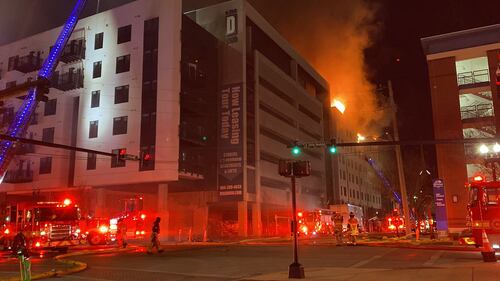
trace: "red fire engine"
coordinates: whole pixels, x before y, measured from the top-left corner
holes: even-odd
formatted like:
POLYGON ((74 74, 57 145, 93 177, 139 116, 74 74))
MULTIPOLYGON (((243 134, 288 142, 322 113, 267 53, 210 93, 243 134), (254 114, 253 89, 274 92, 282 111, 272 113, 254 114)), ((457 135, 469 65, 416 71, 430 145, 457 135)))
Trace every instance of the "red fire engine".
POLYGON ((312 235, 314 236, 319 235, 328 235, 333 234, 334 230, 333 227, 333 223, 332 219, 334 212, 330 210, 318 209, 319 210, 307 211, 300 211, 297 213, 298 227, 299 234, 307 236, 312 235))
POLYGON ((4 231, 3 243, 4 247, 12 244, 13 237, 19 232, 22 232, 27 238, 29 246, 34 250, 51 249, 66 251, 69 246, 81 244, 80 214, 80 210, 78 206, 72 203, 68 198, 61 202, 19 203, 7 206, 3 233, 4 231))
POLYGON ((469 184, 467 184, 469 191, 469 203, 468 208, 471 221, 472 234, 475 241, 480 247, 482 244, 482 230, 484 229, 492 246, 498 250, 500 247, 500 182, 497 181, 491 182, 484 181, 484 177, 480 176, 475 176, 473 181, 469 184))
POLYGON ((146 213, 143 210, 143 196, 135 196, 133 197, 121 200, 122 209, 120 213, 115 217, 110 220, 110 233, 115 237, 117 232, 118 226, 118 221, 122 219, 127 231, 127 237, 132 238, 139 238, 144 237, 146 233, 145 228, 146 213))

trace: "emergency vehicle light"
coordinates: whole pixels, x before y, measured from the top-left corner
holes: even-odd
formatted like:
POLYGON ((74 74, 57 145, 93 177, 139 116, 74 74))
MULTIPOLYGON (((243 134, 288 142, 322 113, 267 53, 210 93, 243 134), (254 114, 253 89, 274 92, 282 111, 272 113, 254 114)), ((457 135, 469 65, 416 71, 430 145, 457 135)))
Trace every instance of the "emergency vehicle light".
POLYGON ((104 225, 102 225, 99 227, 99 231, 102 233, 104 233, 108 232, 108 227, 104 225))
POLYGON ((480 175, 476 176, 472 179, 476 182, 482 182, 483 181, 483 177, 480 175))
POLYGON ((4 234, 9 234, 10 232, 11 231, 7 228, 6 230, 5 228, 4 234))
POLYGON ((146 216, 145 214, 141 214, 141 219, 143 219, 144 220, 146 216))
POLYGON ((67 206, 71 204, 71 200, 67 198, 65 200, 64 198, 63 204, 67 206))

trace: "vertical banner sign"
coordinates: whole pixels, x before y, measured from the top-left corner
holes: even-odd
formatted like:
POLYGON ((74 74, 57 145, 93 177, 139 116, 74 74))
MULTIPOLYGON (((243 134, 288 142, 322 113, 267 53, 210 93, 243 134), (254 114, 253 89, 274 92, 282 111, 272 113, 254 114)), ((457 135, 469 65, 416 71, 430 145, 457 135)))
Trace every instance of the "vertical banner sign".
POLYGON ((219 134, 218 138, 218 185, 219 199, 224 200, 239 201, 243 200, 243 130, 243 106, 242 83, 237 83, 224 86, 220 92, 218 98, 218 130, 219 134))
POLYGON ((445 192, 444 187, 444 183, 442 179, 433 179, 433 187, 435 207, 436 221, 438 231, 448 231, 448 226, 446 209, 445 192))

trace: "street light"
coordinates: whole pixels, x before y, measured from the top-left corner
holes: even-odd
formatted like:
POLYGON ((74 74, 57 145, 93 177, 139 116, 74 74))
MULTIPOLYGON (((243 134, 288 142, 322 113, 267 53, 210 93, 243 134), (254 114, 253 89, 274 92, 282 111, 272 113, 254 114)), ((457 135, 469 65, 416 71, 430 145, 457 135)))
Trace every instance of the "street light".
POLYGON ((500 152, 500 144, 496 143, 495 144, 493 147, 493 151, 496 153, 500 152))
POLYGON ((489 152, 489 148, 484 144, 482 144, 479 149, 479 150, 481 154, 485 154, 489 152))

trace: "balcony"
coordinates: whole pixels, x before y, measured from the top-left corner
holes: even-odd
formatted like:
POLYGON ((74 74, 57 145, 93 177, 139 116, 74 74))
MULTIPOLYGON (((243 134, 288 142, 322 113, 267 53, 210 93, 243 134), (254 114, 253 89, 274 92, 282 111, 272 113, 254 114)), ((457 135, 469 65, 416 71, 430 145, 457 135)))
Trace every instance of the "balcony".
POLYGON ((22 143, 24 144, 20 144, 17 149, 17 154, 19 155, 23 155, 36 152, 35 151, 35 146, 34 144, 30 144, 22 143))
POLYGON ((5 183, 28 183, 33 181, 33 170, 29 169, 23 169, 19 170, 8 170, 3 181, 5 183))
POLYGON ((36 52, 30 52, 30 54, 26 56, 20 57, 16 60, 14 61, 13 70, 16 70, 23 73, 28 73, 39 70, 42 66, 43 60, 41 57, 40 52, 34 53, 36 52))
POLYGON ((60 60, 65 63, 68 63, 85 59, 85 39, 83 38, 78 38, 80 39, 76 39, 72 40, 67 44, 62 53, 60 60))
POLYGON ((472 71, 460 73, 457 74, 457 82, 460 90, 461 89, 471 88, 478 87, 489 86, 490 82, 489 72, 488 69, 482 69, 480 70, 472 71))
POLYGON ((464 106, 460 108, 461 116, 461 120, 467 120, 481 118, 493 117, 494 115, 493 104, 491 103, 483 103, 485 104, 481 104, 466 106, 464 106))
POLYGON ((80 88, 83 88, 83 82, 84 78, 83 71, 80 67, 79 69, 70 68, 68 72, 61 74, 55 73, 52 79, 51 83, 51 87, 63 91, 68 91, 80 88))
POLYGON ((13 121, 15 117, 15 112, 14 114, 13 108, 7 108, 2 114, 1 123, 0 127, 2 127, 9 126, 13 121))

